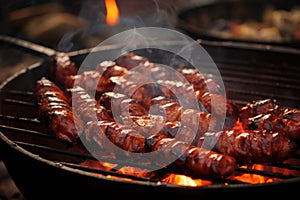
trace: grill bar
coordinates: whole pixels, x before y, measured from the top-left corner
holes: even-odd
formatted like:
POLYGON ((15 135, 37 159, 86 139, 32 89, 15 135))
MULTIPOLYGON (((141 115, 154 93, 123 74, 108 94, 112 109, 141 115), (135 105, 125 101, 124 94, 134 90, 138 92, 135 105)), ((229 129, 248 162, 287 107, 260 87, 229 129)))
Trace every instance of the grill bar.
MULTIPOLYGON (((83 171, 95 173, 108 176, 113 176, 121 178, 127 178, 129 179, 143 181, 148 182, 152 182, 156 183, 161 181, 158 180, 149 178, 145 178, 137 176, 126 174, 122 174, 115 171, 111 171, 98 169, 89 167, 82 166, 77 164, 62 162, 58 162, 61 164, 65 166, 71 167, 77 169, 83 170, 83 171)), ((166 185, 168 185, 164 183, 162 183, 160 184, 166 185)))
MULTIPOLYGON (((38 145, 30 143, 27 143, 19 141, 13 141, 17 144, 21 146, 33 149, 41 150, 47 152, 51 152, 64 155, 73 156, 80 159, 86 159, 97 160, 95 157, 90 154, 85 153, 81 153, 64 150, 47 146, 38 145)), ((112 163, 117 164, 121 166, 129 166, 147 169, 150 170, 151 170, 151 168, 151 166, 140 165, 140 164, 129 162, 131 161, 126 161, 126 162, 115 159, 105 158, 101 158, 101 161, 104 162, 112 163)), ((152 168, 153 169, 155 169, 156 168, 152 168)))
POLYGON ((4 129, 16 131, 18 133, 22 133, 35 135, 49 138, 56 139, 53 136, 43 133, 36 131, 25 129, 14 127, 7 126, 3 125, 0 125, 0 127, 3 131, 4 129))
POLYGON ((237 170, 236 168, 236 171, 245 173, 254 174, 270 177, 275 178, 285 179, 294 178, 298 176, 289 175, 286 175, 278 173, 271 172, 259 170, 249 169, 242 168, 238 168, 237 170))
POLYGON ((47 57, 52 56, 56 54, 56 51, 54 50, 40 45, 27 41, 21 39, 3 35, 0 35, 0 41, 5 44, 10 45, 12 45, 25 51, 31 54, 43 57, 47 57))
MULTIPOLYGON (((41 122, 36 118, 32 119, 30 118, 26 118, 13 116, 5 115, 0 114, 0 119, 10 120, 15 121, 19 121, 33 123, 39 124, 41 122)), ((25 105, 27 105, 26 103, 25 105)))
POLYGON ((23 100, 9 99, 5 99, 4 102, 18 104, 28 106, 34 107, 37 106, 33 103, 31 102, 21 101, 23 100))

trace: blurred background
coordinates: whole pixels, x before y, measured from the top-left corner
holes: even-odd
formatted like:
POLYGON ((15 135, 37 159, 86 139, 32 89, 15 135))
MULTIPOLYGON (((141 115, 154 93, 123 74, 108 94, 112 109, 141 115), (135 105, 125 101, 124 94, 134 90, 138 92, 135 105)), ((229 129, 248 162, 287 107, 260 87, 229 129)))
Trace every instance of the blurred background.
POLYGON ((88 0, 84 1, 76 0, 53 0, 49 1, 43 0, 17 0, 15 1, 1 1, 1 5, 2 25, 1 34, 6 34, 38 43, 62 51, 69 51, 94 46, 104 39, 117 33, 134 27, 155 26, 173 28, 176 23, 176 8, 181 0, 133 0, 129 1, 123 0, 108 0, 106 4, 104 0, 88 0), (110 21, 107 21, 107 6, 111 6, 110 21), (117 5, 117 10, 113 7, 117 5))

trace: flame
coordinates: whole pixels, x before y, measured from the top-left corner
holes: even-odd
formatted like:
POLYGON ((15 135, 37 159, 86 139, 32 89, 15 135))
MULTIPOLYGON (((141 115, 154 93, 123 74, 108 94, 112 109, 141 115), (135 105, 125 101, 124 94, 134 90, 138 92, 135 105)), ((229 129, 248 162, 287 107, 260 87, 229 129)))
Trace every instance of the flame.
POLYGON ((118 24, 119 22, 119 10, 115 0, 105 0, 106 9, 107 13, 106 18, 106 23, 111 26, 114 26, 118 24))
MULTIPOLYGON (((245 173, 239 176, 235 176, 234 179, 237 180, 251 184, 257 184, 268 183, 276 181, 278 179, 274 178, 266 177, 261 175, 255 174, 249 174, 245 173)), ((265 166, 257 164, 254 164, 252 167, 253 170, 265 170, 265 166)), ((241 168, 248 168, 248 166, 241 166, 241 168)))
POLYGON ((213 182, 200 179, 193 179, 190 177, 183 175, 174 174, 170 174, 170 175, 163 179, 162 182, 170 183, 179 185, 184 186, 201 186, 208 185, 213 184, 211 183, 213 182))
POLYGON ((243 123, 239 120, 241 119, 238 119, 235 124, 235 126, 231 129, 238 131, 246 131, 243 126, 243 123))
POLYGON ((117 164, 112 164, 107 162, 103 162, 92 160, 87 159, 87 160, 84 161, 79 164, 82 166, 88 167, 104 170, 110 170, 117 166, 117 164))
MULTIPOLYGON (((211 185, 212 183, 211 181, 199 179, 192 179, 191 177, 183 175, 175 174, 169 174, 160 180, 162 182, 179 185, 184 186, 189 186, 193 187, 200 186, 211 185)), ((156 176, 155 172, 151 172, 135 167, 128 166, 124 166, 119 169, 114 172, 116 172, 122 174, 124 174, 136 176, 147 178, 152 178, 156 176)), ((117 164, 112 164, 110 163, 93 160, 86 160, 80 163, 81 167, 82 166, 94 168, 104 170, 109 170, 107 171, 113 170, 113 168, 117 167, 117 164)), ((125 181, 133 181, 132 179, 110 175, 106 175, 107 178, 110 178, 121 179, 125 181)), ((103 175, 99 173, 95 173, 98 174, 96 175, 103 176, 103 175)))

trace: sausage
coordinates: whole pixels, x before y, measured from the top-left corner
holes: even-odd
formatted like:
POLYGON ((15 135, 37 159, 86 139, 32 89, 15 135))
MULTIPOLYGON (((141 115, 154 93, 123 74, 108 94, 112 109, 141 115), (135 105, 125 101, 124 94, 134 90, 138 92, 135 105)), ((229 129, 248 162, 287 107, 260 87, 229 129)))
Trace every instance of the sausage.
POLYGON ((246 119, 242 122, 245 129, 252 130, 266 130, 279 131, 286 136, 290 138, 298 143, 300 143, 300 122, 293 120, 290 112, 289 111, 287 115, 283 114, 276 115, 270 114, 265 114, 257 115, 251 118, 246 119), (285 116, 289 117, 287 118, 283 117, 285 116))
POLYGON ((96 142, 101 149, 107 151, 111 151, 111 146, 103 137, 107 137, 112 143, 125 151, 137 153, 141 153, 146 151, 145 142, 145 138, 140 133, 133 129, 125 125, 123 125, 113 121, 112 122, 104 121, 92 121, 87 123, 85 133, 85 137, 87 141, 92 142, 96 142), (106 148, 109 147, 109 149, 106 148))
POLYGON ((44 77, 37 81, 36 87, 34 92, 34 96, 38 107, 38 115, 42 122, 48 126, 51 131, 59 141, 62 141, 72 145, 78 143, 79 136, 83 131, 83 124, 75 112, 74 114, 71 107, 68 103, 68 101, 62 90, 55 84, 49 80, 44 77))
POLYGON ((127 116, 122 118, 122 123, 136 130, 142 135, 145 137, 148 137, 152 135, 160 132, 164 127, 166 123, 165 124, 165 119, 163 116, 157 115, 142 115, 138 116, 127 116))
MULTIPOLYGON (((167 168, 173 171, 174 170, 178 173, 190 176, 196 178, 208 179, 210 180, 223 178, 232 174, 236 168, 236 160, 232 157, 194 146, 189 145, 184 142, 162 134, 158 134, 145 138, 137 131, 125 125, 122 125, 115 122, 98 121, 94 121, 87 124, 85 134, 87 141, 95 143, 106 152, 108 152, 112 149, 105 139, 105 136, 115 145, 125 150, 124 155, 126 155, 126 151, 137 153, 141 153, 158 152, 158 157, 156 153, 154 158, 150 160, 154 164, 161 165, 160 159, 172 159, 176 160, 167 168), (108 147, 110 149, 104 149, 108 147)), ((116 156, 124 156, 119 154, 116 156)), ((104 152, 99 152, 97 153, 100 154, 104 152)), ((165 165, 160 167, 166 167, 165 165)))
POLYGON ((147 58, 140 56, 131 52, 129 52, 121 55, 116 61, 117 64, 121 66, 125 67, 130 70, 136 67, 143 65, 150 61, 147 58))
MULTIPOLYGON (((151 62, 145 57, 136 54, 131 52, 127 52, 129 53, 122 54, 117 60, 117 64, 122 66, 125 67, 130 70, 138 66, 147 69, 148 73, 151 74, 151 78, 154 80, 174 80, 174 75, 172 70, 166 70, 165 68, 151 62)), ((196 69, 186 68, 188 67, 181 67, 183 68, 178 68, 177 71, 178 72, 184 76, 189 83, 191 83, 196 90, 202 90, 209 91, 213 93, 219 93, 220 91, 220 85, 215 81, 211 75, 206 75, 200 72, 196 69)))
POLYGON ((242 107, 241 107, 239 111, 239 115, 240 121, 244 121, 246 119, 253 117, 257 115, 263 114, 267 114, 272 112, 278 108, 277 101, 274 99, 264 99, 260 100, 254 101, 248 103, 242 107))
POLYGON ((52 59, 52 61, 50 67, 50 77, 57 85, 62 86, 64 85, 65 79, 67 77, 72 76, 70 75, 75 75, 78 73, 78 69, 76 65, 75 64, 66 53, 57 53, 52 59))
POLYGON ((211 133, 206 133, 204 137, 199 141, 198 146, 204 145, 204 140, 206 140, 205 143, 211 145, 213 149, 218 152, 223 154, 232 156, 236 159, 239 164, 261 164, 277 162, 281 162, 290 158, 293 156, 297 149, 297 145, 294 141, 290 139, 280 132, 276 131, 258 130, 249 130, 245 131, 243 130, 233 129, 231 130, 227 130, 211 133))
POLYGON ((84 123, 95 120, 100 120, 113 121, 113 117, 111 111, 102 106, 93 98, 82 88, 81 87, 77 87, 69 90, 72 94, 72 106, 83 122, 84 123))
POLYGON ((207 111, 207 112, 212 113, 215 117, 216 119, 220 119, 225 118, 224 123, 224 127, 222 123, 221 125, 222 125, 224 130, 229 129, 231 129, 236 123, 239 116, 238 117, 239 112, 238 108, 234 102, 232 100, 228 99, 222 95, 203 91, 199 90, 195 91, 197 98, 202 105, 207 111))
POLYGON ((184 142, 168 136, 162 134, 158 134, 151 137, 148 137, 146 142, 151 151, 158 151, 158 154, 155 159, 157 161, 170 159, 170 158, 175 160, 170 167, 174 167, 175 171, 194 178, 208 179, 211 180, 223 178, 233 174, 237 166, 235 158, 231 156, 222 154, 209 150, 191 145, 188 145, 184 142))
MULTIPOLYGON (((88 142, 95 143, 101 148, 106 148, 108 144, 104 137, 106 137, 115 145, 125 151, 137 153, 144 153, 156 151, 163 148, 164 145, 168 143, 168 141, 176 141, 176 146, 174 142, 169 143, 168 147, 164 150, 163 155, 168 156, 173 156, 170 154, 176 153, 176 149, 183 151, 188 149, 188 152, 184 152, 183 156, 177 160, 175 162, 176 169, 187 175, 200 178, 218 178, 232 174, 236 166, 235 165, 235 161, 232 157, 214 153, 203 150, 200 151, 198 147, 193 146, 193 148, 183 139, 179 140, 175 137, 168 136, 169 140, 165 140, 161 136, 159 140, 154 135, 164 135, 161 133, 156 134, 146 137, 138 131, 130 126, 113 121, 103 120, 99 120, 97 121, 93 121, 87 122, 84 136, 88 142), (182 159, 184 156, 185 164, 182 164, 182 159)), ((89 112, 86 110, 82 110, 82 112, 89 112)), ((189 132, 193 135, 193 130, 189 132)), ((187 133, 185 130, 183 133, 187 133)), ((107 148, 106 151, 110 151, 107 148)))
POLYGON ((207 75, 203 73, 202 74, 199 70, 191 68, 184 67, 178 70, 193 86, 195 90, 201 90, 212 93, 220 94, 221 90, 221 87, 219 83, 217 83, 217 82, 212 75, 207 75))
POLYGON ((291 108, 287 108, 283 106, 278 105, 276 100, 272 99, 264 99, 262 100, 254 101, 251 103, 249 103, 240 109, 240 120, 242 123, 244 129, 253 130, 266 130, 279 131, 287 137, 288 137, 300 144, 300 110, 295 109, 291 108))

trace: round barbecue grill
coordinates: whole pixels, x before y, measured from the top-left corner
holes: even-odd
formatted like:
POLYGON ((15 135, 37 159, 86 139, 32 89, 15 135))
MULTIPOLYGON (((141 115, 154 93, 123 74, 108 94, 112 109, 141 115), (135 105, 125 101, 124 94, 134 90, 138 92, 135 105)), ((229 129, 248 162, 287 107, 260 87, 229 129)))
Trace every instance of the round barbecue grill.
MULTIPOLYGON (((296 155, 287 163, 275 163, 271 165, 267 165, 265 169, 259 170, 240 168, 236 169, 236 174, 254 174, 277 179, 273 182, 252 184, 237 180, 225 179, 209 185, 194 187, 165 183, 160 180, 116 173, 115 171, 101 170, 95 167, 85 167, 77 163, 87 159, 95 159, 79 147, 69 147, 56 140, 48 131, 37 118, 37 109, 33 97, 33 89, 37 80, 49 74, 49 66, 53 57, 60 52, 22 40, 1 35, 1 45, 7 45, 14 48, 21 49, 30 54, 41 58, 42 61, 31 65, 9 78, 1 85, 0 142, 1 157, 7 168, 9 173, 26 199, 52 199, 56 198, 65 199, 93 199, 106 197, 117 198, 122 195, 134 199, 146 197, 155 198, 162 194, 168 197, 185 198, 196 198, 213 197, 221 195, 225 197, 256 197, 260 195, 297 194, 295 188, 300 185, 300 155, 296 155), (278 171, 269 170, 274 168, 279 169, 278 171)), ((299 75, 300 71, 298 59, 300 54, 300 50, 282 47, 273 47, 261 45, 248 45, 235 43, 199 41, 215 61, 223 78, 228 98, 233 100, 237 105, 241 106, 253 100, 272 98, 277 99, 278 103, 287 107, 300 108, 300 85, 299 75)), ((90 48, 67 53, 78 66, 91 51, 90 48)), ((117 46, 111 45, 97 49, 96 53, 105 53, 116 50, 117 46)), ((103 161, 123 165, 122 161, 105 159, 103 161)), ((154 62, 162 58, 161 54, 148 58, 154 62)), ((182 40, 177 42, 173 41, 164 45, 181 45, 182 40)), ((145 56, 151 56, 142 48, 138 53, 145 56)), ((132 166, 144 167, 131 162, 132 166)))

